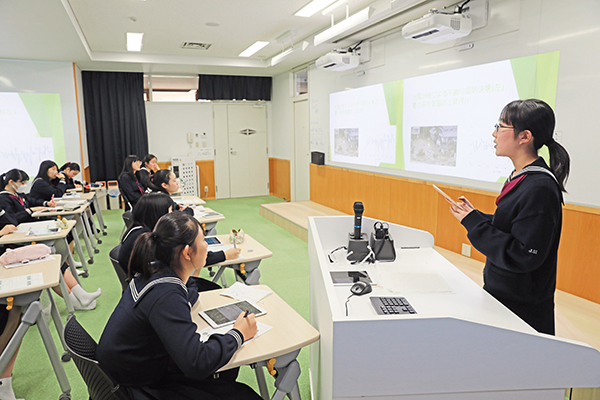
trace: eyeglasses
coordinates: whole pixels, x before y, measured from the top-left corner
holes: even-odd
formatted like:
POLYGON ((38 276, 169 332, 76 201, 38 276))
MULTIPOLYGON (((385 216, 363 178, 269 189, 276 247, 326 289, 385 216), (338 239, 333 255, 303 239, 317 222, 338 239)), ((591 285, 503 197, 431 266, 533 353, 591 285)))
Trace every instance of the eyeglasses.
POLYGON ((514 127, 509 126, 505 126, 499 123, 498 123, 494 125, 495 129, 495 133, 496 131, 497 133, 500 128, 507 129, 514 129, 514 127))

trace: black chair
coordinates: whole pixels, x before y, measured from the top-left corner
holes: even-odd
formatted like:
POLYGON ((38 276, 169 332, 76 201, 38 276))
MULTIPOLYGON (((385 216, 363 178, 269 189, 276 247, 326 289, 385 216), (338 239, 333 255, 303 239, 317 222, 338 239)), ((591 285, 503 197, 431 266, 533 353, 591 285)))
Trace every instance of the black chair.
POLYGON ((78 322, 73 314, 68 319, 63 332, 64 340, 68 351, 87 386, 90 400, 130 400, 129 396, 105 373, 95 358, 95 352, 97 344, 93 339, 78 322))
POLYGON ((124 227, 121 233, 121 241, 123 237, 123 236, 128 229, 133 225, 133 213, 130 211, 126 211, 122 214, 122 218, 124 222, 124 227))
POLYGON ((127 275, 123 269, 120 265, 118 258, 121 246, 121 243, 115 247, 109 252, 109 257, 112 263, 119 280, 122 286, 122 291, 125 291, 129 283, 127 275))

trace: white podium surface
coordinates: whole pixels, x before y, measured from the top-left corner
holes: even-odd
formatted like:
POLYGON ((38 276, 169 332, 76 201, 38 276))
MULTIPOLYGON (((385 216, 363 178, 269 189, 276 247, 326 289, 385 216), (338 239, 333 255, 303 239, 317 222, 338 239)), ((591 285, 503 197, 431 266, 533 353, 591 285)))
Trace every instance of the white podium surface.
MULTIPOLYGON (((353 216, 330 217, 309 217, 310 305, 310 323, 321 332, 320 341, 311 345, 310 356, 311 384, 313 399, 346 399, 369 398, 375 399, 456 400, 494 399, 563 400, 565 387, 600 387, 600 352, 586 344, 538 333, 476 284, 433 249, 434 241, 430 233, 389 223, 396 250, 396 262, 352 265, 339 255, 334 263, 329 262, 328 254, 337 247, 347 245, 348 233, 353 229, 353 216), (373 292, 362 296, 352 296, 348 302, 348 317, 344 305, 350 293, 350 285, 334 285, 330 276, 331 270, 367 270, 374 281, 373 292), (418 313, 387 316, 378 315, 368 299, 372 296, 404 296, 418 313)), ((369 235, 376 220, 364 217, 362 230, 369 235)))

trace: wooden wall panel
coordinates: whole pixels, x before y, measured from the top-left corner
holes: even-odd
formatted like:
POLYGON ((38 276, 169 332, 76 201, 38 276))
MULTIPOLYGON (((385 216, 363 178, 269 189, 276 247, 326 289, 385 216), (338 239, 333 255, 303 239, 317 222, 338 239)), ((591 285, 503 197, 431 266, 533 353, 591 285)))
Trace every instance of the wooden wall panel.
MULTIPOLYGON (((200 183, 200 197, 210 200, 216 198, 215 193, 215 183, 214 164, 214 160, 202 160, 196 161, 196 165, 199 167, 200 183), (207 197, 204 191, 204 186, 208 186, 209 189, 207 197)), ((158 162, 159 169, 167 169, 171 166, 171 162, 158 162)))
MULTIPOLYGON (((365 216, 383 220, 427 231, 434 235, 436 245, 460 254, 463 243, 470 244, 468 240, 466 230, 450 212, 448 203, 434 190, 429 182, 415 180, 336 167, 311 165, 310 170, 311 200, 315 202, 349 214, 353 213, 352 206, 355 201, 362 201, 365 207, 365 216)), ((600 304, 600 247, 598 243, 600 236, 600 209, 571 205, 566 205, 563 209, 563 224, 558 266, 557 288, 561 290, 600 304)), ((448 185, 437 185, 456 200, 461 195, 467 197, 474 206, 483 212, 494 213, 497 193, 448 185)), ((472 246, 471 258, 485 262, 485 257, 472 246)))
POLYGON ((290 202, 291 197, 290 174, 290 160, 275 158, 269 158, 269 186, 271 195, 276 196, 290 202))

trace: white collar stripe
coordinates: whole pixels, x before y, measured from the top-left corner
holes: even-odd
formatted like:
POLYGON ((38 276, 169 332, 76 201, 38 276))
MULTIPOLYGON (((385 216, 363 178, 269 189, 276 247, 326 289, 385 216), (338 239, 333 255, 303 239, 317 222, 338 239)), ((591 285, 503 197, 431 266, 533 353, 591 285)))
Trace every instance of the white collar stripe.
POLYGON ((176 284, 180 286, 187 292, 187 288, 183 282, 179 278, 171 277, 164 277, 152 281, 145 285, 139 293, 136 287, 133 279, 130 283, 130 287, 133 299, 136 304, 138 300, 149 290, 153 287, 158 284, 165 283, 171 283, 176 284))

